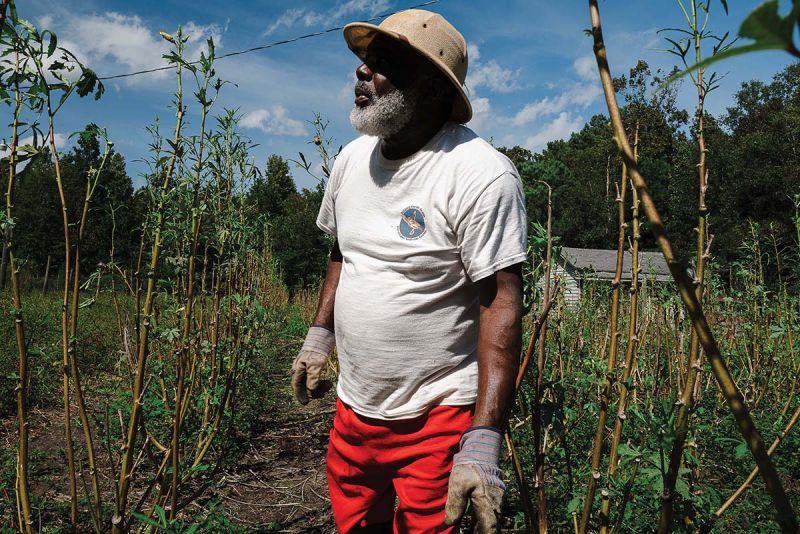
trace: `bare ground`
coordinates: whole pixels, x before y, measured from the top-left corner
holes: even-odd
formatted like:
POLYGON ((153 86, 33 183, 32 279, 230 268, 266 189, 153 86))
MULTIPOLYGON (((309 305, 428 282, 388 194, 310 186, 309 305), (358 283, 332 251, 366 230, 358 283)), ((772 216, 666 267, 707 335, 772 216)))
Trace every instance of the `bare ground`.
MULTIPOLYGON (((247 532, 322 533, 335 532, 328 496, 324 459, 334 408, 333 400, 322 400, 305 407, 286 405, 272 413, 264 414, 259 426, 260 432, 248 439, 236 464, 228 466, 220 473, 218 483, 187 509, 190 516, 203 517, 205 510, 200 509, 213 498, 222 504, 222 512, 232 524, 247 532)), ((65 465, 63 413, 59 407, 31 408, 29 415, 30 425, 30 484, 38 532, 67 531, 69 494, 65 465)), ((0 446, 6 454, 5 458, 12 461, 16 451, 17 430, 15 417, 0 418, 0 446)), ((13 527, 14 496, 10 488, 0 492, 0 529, 13 527)), ((100 467, 99 478, 105 502, 112 502, 113 478, 110 469, 100 467)), ((76 448, 76 457, 82 457, 82 433, 74 427, 73 432, 76 448)), ((99 466, 109 465, 101 443, 97 443, 99 466)), ((79 478, 78 495, 84 495, 82 484, 79 478)), ((13 489, 13 480, 7 480, 5 486, 13 489)), ((91 531, 91 524, 85 524, 85 532, 91 531)), ((82 515, 81 520, 88 522, 88 517, 82 515)))

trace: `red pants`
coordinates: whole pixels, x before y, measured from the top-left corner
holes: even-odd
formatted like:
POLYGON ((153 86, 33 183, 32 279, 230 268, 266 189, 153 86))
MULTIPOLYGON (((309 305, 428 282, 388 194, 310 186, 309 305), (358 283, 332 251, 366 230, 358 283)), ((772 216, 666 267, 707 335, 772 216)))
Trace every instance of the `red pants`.
POLYGON ((328 483, 335 522, 340 533, 346 534, 353 528, 393 521, 395 534, 448 533, 457 532, 456 527, 444 526, 444 510, 453 455, 457 450, 461 434, 470 427, 475 406, 437 406, 418 418, 388 421, 368 418, 356 414, 349 406, 338 400, 326 458, 328 483))

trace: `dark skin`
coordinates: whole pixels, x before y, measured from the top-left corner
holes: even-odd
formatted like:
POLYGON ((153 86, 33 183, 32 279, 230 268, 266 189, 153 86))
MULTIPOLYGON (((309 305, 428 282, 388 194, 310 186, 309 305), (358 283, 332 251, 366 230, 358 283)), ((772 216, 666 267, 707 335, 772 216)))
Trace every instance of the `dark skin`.
MULTIPOLYGON (((517 264, 501 270, 477 282, 480 302, 479 334, 477 351, 478 373, 478 390, 473 425, 503 428, 513 395, 521 348, 522 288, 521 265, 517 264)), ((397 88, 406 90, 413 82, 422 84, 422 94, 413 118, 405 128, 396 134, 381 140, 381 150, 387 159, 401 159, 417 152, 436 134, 450 117, 453 91, 449 84, 427 60, 397 41, 379 36, 374 41, 362 58, 363 62, 356 70, 357 79, 373 84, 376 96, 381 96, 397 88)), ((314 322, 333 328, 335 298, 342 267, 342 254, 337 241, 332 250, 325 279, 322 286, 314 322)), ((354 528, 349 534, 363 534, 393 532, 391 523, 354 528)), ((371 105, 371 99, 360 98, 357 90, 356 105, 371 105)))

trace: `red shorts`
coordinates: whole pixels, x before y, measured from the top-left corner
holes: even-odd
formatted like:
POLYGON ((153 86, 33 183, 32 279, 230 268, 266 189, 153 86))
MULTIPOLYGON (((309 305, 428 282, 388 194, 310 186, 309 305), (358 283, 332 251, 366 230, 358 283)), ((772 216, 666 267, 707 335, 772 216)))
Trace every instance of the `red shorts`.
POLYGON ((364 417, 357 414, 347 405, 337 399, 337 407, 327 453, 327 477, 334 517, 339 532, 345 534, 355 527, 393 522, 395 534, 418 533, 455 533, 457 528, 444 526, 444 510, 453 455, 457 451, 461 434, 471 426, 474 406, 437 406, 418 418, 387 421, 364 417))

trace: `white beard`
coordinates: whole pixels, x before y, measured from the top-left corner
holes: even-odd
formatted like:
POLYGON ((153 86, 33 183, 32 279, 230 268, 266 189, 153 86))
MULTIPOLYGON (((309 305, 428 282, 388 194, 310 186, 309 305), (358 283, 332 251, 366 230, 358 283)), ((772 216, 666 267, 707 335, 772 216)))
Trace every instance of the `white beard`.
POLYGON ((408 125, 413 117, 418 99, 417 91, 413 89, 406 91, 396 89, 384 96, 377 96, 372 83, 360 81, 359 86, 369 94, 371 101, 366 107, 355 106, 351 111, 350 120, 353 127, 363 135, 374 136, 384 139, 396 134, 408 125))

